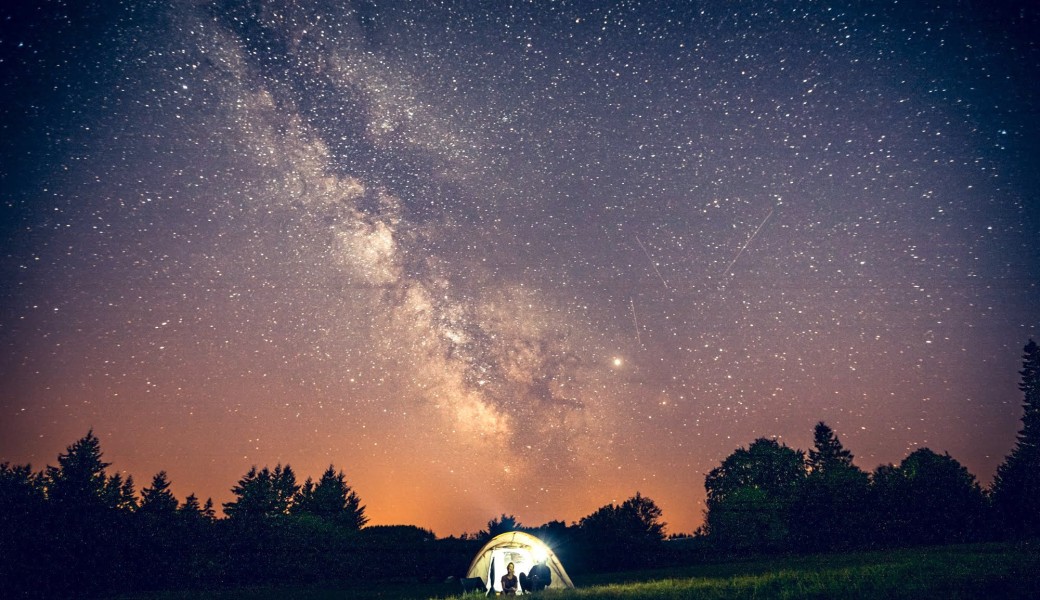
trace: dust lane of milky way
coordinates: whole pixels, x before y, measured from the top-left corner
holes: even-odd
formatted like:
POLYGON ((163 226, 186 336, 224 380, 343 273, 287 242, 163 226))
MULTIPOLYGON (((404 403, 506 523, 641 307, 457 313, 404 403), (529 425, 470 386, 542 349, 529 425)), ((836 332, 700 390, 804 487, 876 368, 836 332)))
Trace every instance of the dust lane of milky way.
POLYGON ((319 475, 329 463, 343 469, 376 523, 414 523, 444 535, 479 530, 493 515, 514 514, 525 524, 574 520, 639 491, 661 505, 671 532, 692 531, 702 520, 704 475, 736 448, 764 435, 807 449, 815 422, 825 420, 867 470, 924 446, 951 453, 985 483, 1013 444, 1021 411, 1017 380, 1022 345, 1040 334, 1040 220, 1037 209, 1038 11, 1032 5, 887 2, 851 6, 810 2, 221 2, 110 2, 90 9, 58 0, 0 9, 0 167, 3 255, 0 271, 0 459, 41 468, 93 427, 109 462, 140 481, 166 469, 179 499, 192 492, 222 502, 249 467, 289 462, 302 477, 319 475))

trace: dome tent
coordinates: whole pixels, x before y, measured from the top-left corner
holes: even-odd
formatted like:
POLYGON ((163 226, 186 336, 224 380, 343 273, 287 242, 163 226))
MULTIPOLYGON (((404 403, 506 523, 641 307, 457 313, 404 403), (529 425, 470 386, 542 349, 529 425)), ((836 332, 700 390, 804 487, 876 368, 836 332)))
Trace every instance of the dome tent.
POLYGON ((513 531, 498 535, 485 544, 475 556, 467 572, 467 577, 479 577, 484 581, 487 589, 501 592, 501 576, 506 573, 507 563, 513 562, 516 574, 528 573, 531 567, 544 559, 552 575, 549 589, 568 589, 574 586, 562 565, 549 547, 537 537, 521 531, 513 531))

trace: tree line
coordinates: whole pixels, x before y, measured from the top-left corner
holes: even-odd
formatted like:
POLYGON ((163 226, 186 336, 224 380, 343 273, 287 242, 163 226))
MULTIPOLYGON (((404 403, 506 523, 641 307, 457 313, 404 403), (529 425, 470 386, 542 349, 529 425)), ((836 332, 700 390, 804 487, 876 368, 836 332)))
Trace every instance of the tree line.
POLYGON ((922 447, 896 465, 881 465, 869 473, 857 467, 833 430, 822 421, 815 426, 813 447, 806 453, 764 437, 736 450, 706 476, 707 508, 703 527, 681 541, 667 543, 661 509, 651 499, 638 493, 621 503, 606 505, 570 525, 557 521, 526 528, 513 516, 504 514, 489 521, 485 531, 437 540, 432 532, 413 526, 369 526, 363 503, 342 472, 331 464, 316 481, 309 478, 300 483, 290 464, 251 469, 232 487, 233 499, 222 505, 224 517, 218 518, 212 500, 201 501, 193 494, 178 502, 165 471, 158 472, 138 494, 133 478, 110 473, 93 430, 58 455, 57 464, 35 473, 29 465, 0 464, 0 590, 3 597, 94 597, 134 591, 304 584, 348 585, 362 581, 435 580, 462 573, 481 544, 498 533, 523 529, 547 541, 571 573, 631 569, 688 562, 717 552, 824 551, 1040 537, 1040 352, 1032 340, 1025 348, 1020 388, 1024 395, 1023 428, 987 490, 955 458, 922 447))
POLYGON ((309 478, 301 484, 290 464, 250 469, 231 489, 234 499, 222 505, 224 517, 219 519, 211 498, 202 503, 193 493, 180 502, 171 491, 167 472, 161 471, 137 494, 133 478, 109 473, 99 440, 92 430, 58 456, 57 464, 37 473, 28 466, 0 465, 0 556, 14 558, 0 561, 0 597, 93 597, 153 590, 234 588, 243 586, 313 584, 339 585, 406 580, 439 581, 450 575, 461 576, 481 544, 500 532, 523 529, 551 542, 572 570, 602 570, 628 566, 646 566, 665 536, 660 507, 639 493, 619 505, 609 504, 570 526, 556 520, 536 528, 525 528, 512 516, 490 520, 487 531, 439 540, 431 531, 412 526, 368 526, 364 506, 342 472, 330 465, 316 482, 309 478), (632 555, 608 551, 626 548, 632 555))
POLYGON ((853 463, 853 454, 845 449, 832 429, 822 422, 815 426, 813 447, 807 454, 770 439, 757 439, 746 448, 739 448, 706 476, 707 505, 705 523, 698 534, 717 547, 729 549, 826 551, 852 548, 951 543, 1040 536, 1040 351, 1032 340, 1025 346, 1019 389, 1024 393, 1022 426, 1013 449, 998 468, 991 486, 984 490, 969 471, 947 453, 939 454, 927 448, 916 449, 898 464, 881 465, 868 474, 853 463))

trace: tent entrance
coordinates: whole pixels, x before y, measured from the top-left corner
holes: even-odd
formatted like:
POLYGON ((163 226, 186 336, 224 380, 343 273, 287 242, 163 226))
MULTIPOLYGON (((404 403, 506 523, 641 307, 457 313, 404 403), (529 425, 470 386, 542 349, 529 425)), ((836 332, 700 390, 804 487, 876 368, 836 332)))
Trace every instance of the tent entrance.
POLYGON ((518 578, 521 573, 529 573, 532 567, 545 557, 535 555, 537 553, 526 547, 506 548, 501 547, 493 550, 488 572, 484 575, 490 579, 493 573, 493 587, 496 592, 502 592, 501 577, 507 573, 507 567, 509 563, 514 563, 514 571, 518 578))

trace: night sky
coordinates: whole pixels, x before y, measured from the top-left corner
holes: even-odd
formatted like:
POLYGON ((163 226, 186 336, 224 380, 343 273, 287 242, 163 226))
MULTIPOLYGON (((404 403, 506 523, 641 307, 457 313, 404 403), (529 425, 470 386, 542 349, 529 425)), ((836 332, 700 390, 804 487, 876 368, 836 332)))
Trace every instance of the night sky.
POLYGON ((133 475, 139 488, 166 469, 176 495, 231 500, 230 488, 252 467, 289 462, 302 480, 332 465, 343 469, 375 524, 413 523, 444 535, 478 531, 496 514, 515 514, 524 525, 573 520, 639 492, 661 505, 669 532, 690 532, 703 520, 704 475, 735 449, 764 436, 807 450, 816 421, 826 421, 867 471, 923 447, 952 454, 987 486, 1021 426, 1020 349, 1040 332, 1040 112, 1040 7, 1031 2, 618 2, 74 1, 6 2, 0 13, 0 459, 41 469, 92 427, 113 470, 133 475))

